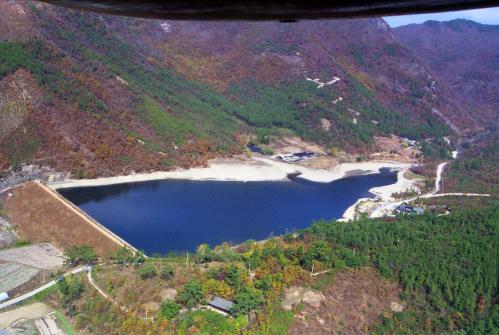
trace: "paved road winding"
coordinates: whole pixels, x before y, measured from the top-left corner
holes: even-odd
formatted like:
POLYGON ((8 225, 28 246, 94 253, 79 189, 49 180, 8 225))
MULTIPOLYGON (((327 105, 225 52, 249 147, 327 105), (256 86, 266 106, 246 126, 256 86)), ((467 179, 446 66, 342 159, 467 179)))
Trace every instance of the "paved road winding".
MULTIPOLYGON (((34 290, 16 298, 12 299, 0 304, 0 310, 8 307, 25 300, 30 298, 39 293, 57 284, 58 280, 54 279, 46 284, 34 290)), ((64 276, 67 276, 71 274, 76 274, 85 270, 87 266, 83 266, 78 268, 77 268, 64 274, 64 276)))
POLYGON ((441 189, 441 184, 442 174, 446 165, 449 163, 444 161, 444 163, 440 163, 437 167, 434 191, 423 195, 419 195, 411 198, 402 200, 383 203, 377 206, 372 212, 369 217, 373 218, 380 217, 384 216, 387 212, 392 212, 395 208, 403 203, 411 202, 419 198, 428 198, 448 196, 456 195, 459 196, 476 196, 489 197, 491 194, 465 193, 447 193, 437 194, 441 189))

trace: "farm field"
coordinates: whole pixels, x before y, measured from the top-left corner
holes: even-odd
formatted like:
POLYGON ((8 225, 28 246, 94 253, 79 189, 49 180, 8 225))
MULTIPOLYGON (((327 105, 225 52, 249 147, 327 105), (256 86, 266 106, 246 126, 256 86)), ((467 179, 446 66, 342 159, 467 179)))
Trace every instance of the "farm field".
POLYGON ((0 264, 0 292, 8 292, 30 281, 39 271, 38 269, 30 267, 23 265, 11 263, 0 264))

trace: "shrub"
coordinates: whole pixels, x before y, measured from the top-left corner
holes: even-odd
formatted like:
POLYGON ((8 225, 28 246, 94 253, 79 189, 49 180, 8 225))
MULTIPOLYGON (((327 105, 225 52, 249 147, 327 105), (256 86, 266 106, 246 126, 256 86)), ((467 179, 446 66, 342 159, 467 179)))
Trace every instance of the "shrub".
POLYGON ((262 297, 259 291, 249 288, 244 287, 235 297, 234 300, 234 304, 230 312, 235 315, 242 315, 248 313, 262 303, 262 297))
POLYGON ((158 317, 160 318, 164 318, 170 320, 174 318, 178 315, 180 311, 180 307, 175 301, 171 300, 167 300, 162 303, 162 304, 160 309, 158 313, 158 317))
POLYGON ((152 263, 146 263, 140 267, 138 271, 138 273, 141 279, 150 279, 155 276, 157 275, 157 273, 156 269, 152 263))
POLYGON ((62 296, 62 301, 64 309, 65 307, 69 311, 70 315, 74 315, 75 308, 72 304, 74 300, 78 299, 84 291, 84 286, 80 278, 73 276, 75 275, 71 275, 63 278, 58 282, 58 289, 62 296))
POLYGON ((166 280, 172 279, 175 273, 173 268, 171 265, 167 264, 166 266, 165 264, 161 270, 160 275, 161 279, 166 280))
POLYGON ((235 290, 237 291, 238 290, 242 287, 243 283, 241 269, 237 266, 235 265, 231 265, 227 268, 224 281, 235 290))
POLYGON ((111 258, 114 262, 115 264, 122 265, 126 265, 134 263, 135 257, 135 256, 134 252, 129 249, 125 247, 122 247, 111 256, 111 258))
POLYGON ((183 289, 180 293, 178 298, 178 302, 189 309, 196 307, 202 301, 204 297, 202 287, 199 281, 195 280, 191 280, 186 283, 183 289))
POLYGON ((214 279, 210 279, 203 283, 203 285, 205 292, 226 298, 230 298, 232 296, 233 292, 232 288, 226 283, 225 282, 214 279))
POLYGON ((212 255, 213 253, 208 244, 204 243, 202 244, 200 244, 197 249, 197 260, 199 263, 203 263, 210 262, 212 259, 212 255))
POLYGON ((81 263, 87 264, 91 264, 95 263, 97 259, 97 255, 94 248, 90 246, 84 245, 74 246, 69 248, 65 250, 64 254, 66 258, 66 264, 70 266, 74 266, 81 263))
POLYGON ((264 148, 263 146, 263 151, 264 155, 273 155, 274 153, 273 149, 271 147, 265 146, 264 148))

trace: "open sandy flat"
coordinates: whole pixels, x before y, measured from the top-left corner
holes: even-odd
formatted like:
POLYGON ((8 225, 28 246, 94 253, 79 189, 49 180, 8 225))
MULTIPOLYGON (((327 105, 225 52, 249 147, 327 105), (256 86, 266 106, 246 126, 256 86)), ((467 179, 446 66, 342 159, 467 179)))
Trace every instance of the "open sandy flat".
POLYGON ((153 180, 172 179, 205 180, 234 181, 286 181, 288 174, 301 173, 300 177, 315 182, 329 182, 352 175, 361 174, 378 173, 380 168, 396 168, 401 169, 408 168, 411 164, 385 161, 374 161, 354 163, 343 163, 327 169, 318 169, 292 164, 286 163, 263 157, 254 157, 250 159, 241 160, 237 159, 219 159, 211 161, 208 167, 201 167, 185 170, 181 170, 140 174, 92 179, 68 180, 64 182, 51 184, 50 187, 54 189, 69 187, 96 186, 153 180))

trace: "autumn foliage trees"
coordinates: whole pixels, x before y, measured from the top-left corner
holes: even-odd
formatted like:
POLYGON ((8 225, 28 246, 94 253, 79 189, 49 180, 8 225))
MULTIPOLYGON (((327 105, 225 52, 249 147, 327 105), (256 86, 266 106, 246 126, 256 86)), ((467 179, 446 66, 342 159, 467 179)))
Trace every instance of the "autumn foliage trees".
POLYGON ((190 262, 186 262, 186 255, 173 255, 144 259, 124 249, 117 252, 111 259, 110 265, 98 265, 94 272, 96 282, 119 303, 134 312, 128 314, 90 293, 91 290, 80 291, 76 282, 66 282, 69 286, 63 288, 69 313, 77 319, 87 320, 81 326, 107 331, 111 334, 142 334, 148 331, 152 334, 173 333, 183 334, 187 329, 235 334, 245 329, 252 333, 284 334, 293 319, 292 312, 283 311, 280 305, 281 290, 292 285, 310 286, 320 290, 331 281, 329 276, 349 268, 372 267, 383 276, 399 284, 402 290, 400 298, 406 306, 405 311, 384 315, 381 323, 369 329, 375 333, 439 333, 463 330, 473 334, 493 334, 499 327, 494 319, 497 315, 496 294, 497 287, 498 213, 497 203, 486 208, 458 212, 445 216, 427 215, 402 217, 390 221, 363 219, 353 222, 320 221, 296 235, 273 238, 263 242, 248 241, 235 247, 225 244, 212 248, 206 244, 200 245, 195 255, 190 255, 190 262), (234 302, 231 313, 234 318, 225 318, 213 312, 201 309, 212 296, 219 296, 234 302), (144 320, 144 306, 153 300, 157 305, 157 311, 150 310, 148 315, 154 315, 155 320, 144 320), (169 291, 167 298, 158 298, 166 287, 169 291), (248 325, 246 315, 251 315, 251 321, 248 325), (318 276, 312 275, 322 271, 327 272, 318 276))

